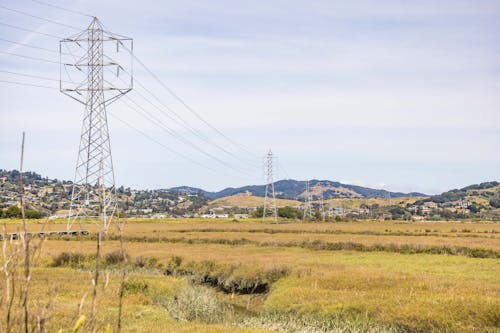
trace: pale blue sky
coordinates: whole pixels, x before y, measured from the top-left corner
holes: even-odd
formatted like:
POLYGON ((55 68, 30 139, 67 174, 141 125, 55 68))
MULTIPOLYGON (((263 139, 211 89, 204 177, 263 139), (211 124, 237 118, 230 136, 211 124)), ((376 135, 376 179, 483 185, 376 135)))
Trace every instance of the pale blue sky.
MULTIPOLYGON (((257 156, 247 154, 223 140, 189 113, 136 65, 136 77, 195 127, 227 149, 252 161, 247 165, 201 142, 181 128, 171 125, 202 148, 252 176, 242 176, 176 141, 120 103, 110 105, 109 111, 132 123, 165 145, 217 170, 212 172, 177 157, 110 117, 110 126, 117 183, 135 187, 150 188, 190 185, 215 190, 229 186, 262 183, 261 157, 271 146, 289 176, 296 179, 319 178, 402 191, 418 191, 433 193, 478 182, 499 179, 500 157, 498 146, 500 139, 500 1, 380 1, 142 1, 52 1, 56 4, 98 16, 109 30, 133 37, 135 54, 206 119, 234 140, 243 144, 257 156)), ((57 91, 9 85, 0 82, 0 168, 17 169, 20 136, 23 130, 27 132, 26 168, 51 177, 73 179, 83 107, 57 91)), ((7 0, 2 5, 83 28, 88 25, 90 19, 24 0, 7 0)), ((0 54, 0 70, 59 78, 59 66, 0 54)), ((61 36, 71 36, 73 30, 0 9, 0 21, 61 36)), ((0 26, 0 38, 58 50, 58 40, 0 26)), ((0 40, 0 50, 58 61, 57 54, 12 45, 0 40)), ((0 79, 54 85, 58 83, 18 77, 0 72, 0 79)), ((135 92, 130 96, 146 107, 135 92)), ((278 170, 280 179, 286 176, 283 170, 278 170)))

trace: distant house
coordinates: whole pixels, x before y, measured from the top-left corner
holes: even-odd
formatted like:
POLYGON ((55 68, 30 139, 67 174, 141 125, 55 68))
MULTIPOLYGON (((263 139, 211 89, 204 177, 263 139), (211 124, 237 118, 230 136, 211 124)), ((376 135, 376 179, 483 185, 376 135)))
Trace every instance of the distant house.
POLYGON ((463 209, 469 208, 470 204, 470 201, 466 200, 459 200, 457 201, 453 201, 452 203, 454 207, 459 208, 465 208, 463 209))
POLYGON ((219 218, 227 218, 230 216, 227 214, 215 214, 213 210, 210 210, 208 214, 203 214, 202 213, 201 218, 210 218, 214 219, 219 218))
POLYGON ((152 219, 164 219, 168 217, 164 214, 154 214, 149 217, 152 219))
POLYGON ((249 216, 249 214, 234 214, 234 218, 237 219, 247 219, 249 216))
POLYGON ((430 201, 431 202, 426 202, 424 203, 424 207, 428 207, 430 209, 436 209, 438 208, 438 204, 434 202, 430 201))
POLYGON ((328 215, 333 216, 344 216, 346 212, 343 207, 336 207, 328 210, 328 215))

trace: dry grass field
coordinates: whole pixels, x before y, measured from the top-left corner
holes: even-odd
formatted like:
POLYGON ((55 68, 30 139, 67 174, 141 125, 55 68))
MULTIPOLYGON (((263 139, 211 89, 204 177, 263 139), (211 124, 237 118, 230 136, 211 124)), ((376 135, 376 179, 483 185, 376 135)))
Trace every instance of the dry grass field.
MULTIPOLYGON (((108 238, 102 242, 101 277, 97 290, 97 308, 96 327, 99 332, 115 332, 120 291, 123 292, 123 332, 500 332, 500 225, 486 222, 426 222, 366 221, 360 222, 263 224, 258 221, 156 220, 128 220, 125 229, 124 236, 127 261, 115 260, 121 243, 112 229, 108 238), (121 286, 121 273, 126 271, 126 282, 121 286)), ((30 289, 30 308, 34 327, 37 332, 37 318, 46 318, 42 327, 46 332, 87 332, 91 308, 92 282, 96 250, 95 225, 89 224, 85 227, 93 232, 89 238, 47 239, 36 257, 30 289), (83 314, 88 319, 79 327, 74 327, 83 314)), ((54 222, 47 225, 34 223, 29 225, 30 230, 64 230, 65 224, 54 222)), ((5 297, 0 296, 0 322, 5 331, 6 306, 5 297)), ((6 232, 14 232, 20 225, 18 220, 4 223, 6 232)), ((18 323, 22 316, 21 308, 14 305, 13 322, 18 323)), ((0 272, 0 287, 4 293, 6 278, 3 268, 0 272)), ((4 242, 6 253, 11 246, 9 242, 4 242)), ((5 254, 0 261, 5 264, 5 254)))

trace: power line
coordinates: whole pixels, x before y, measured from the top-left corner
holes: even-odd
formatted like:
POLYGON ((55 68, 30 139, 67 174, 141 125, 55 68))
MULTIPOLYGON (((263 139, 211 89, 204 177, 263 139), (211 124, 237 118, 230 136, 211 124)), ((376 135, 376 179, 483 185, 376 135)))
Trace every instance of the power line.
MULTIPOLYGON (((136 90, 135 91, 138 95, 158 110, 167 117, 181 126, 188 129, 192 133, 203 141, 217 148, 225 153, 230 156, 236 159, 245 164, 248 164, 248 161, 244 160, 240 157, 211 140, 207 137, 201 133, 197 129, 192 126, 176 112, 162 101, 139 81, 137 79, 133 80, 145 91, 157 101, 165 108, 170 112, 176 116, 178 120, 169 115, 163 110, 142 94, 136 90), (181 122, 182 124, 178 123, 181 122)), ((130 75, 129 71, 123 70, 126 74, 130 75)))
MULTIPOLYGON (((182 126, 186 127, 192 133, 202 140, 216 147, 225 153, 233 157, 246 164, 249 163, 235 154, 214 142, 187 123, 181 116, 165 104, 154 94, 141 83, 137 82, 146 92, 152 96, 163 106, 177 117, 183 124, 182 126)), ((179 101, 191 112, 199 119, 230 141, 234 144, 236 143, 206 121, 185 102, 168 87, 139 59, 127 48, 125 47, 130 53, 167 91, 179 101)), ((9 10, 47 21, 53 23, 65 26, 64 24, 24 12, 16 10, 0 5, 0 7, 9 10)), ((59 64, 58 62, 12 53, 2 52, 2 53, 24 58, 59 64)), ((4 25, 18 29, 35 33, 40 33, 37 31, 31 30, 20 27, 10 25, 9 23, 4 25)), ((142 94, 138 94, 161 112, 167 114, 159 108, 142 94)), ((48 51, 48 49, 24 44, 26 46, 48 51)), ((4 40, 19 45, 23 45, 23 43, 20 43, 4 40)), ((177 122, 173 117, 167 116, 172 120, 177 122)), ((80 29, 70 26, 75 29, 80 29)), ((41 33, 41 34, 48 35, 48 34, 41 33)), ((52 35, 50 35, 56 37, 58 36, 52 35)))
POLYGON ((135 108, 130 105, 122 100, 120 101, 137 113, 141 115, 152 123, 161 128, 165 131, 170 135, 180 141, 196 150, 206 156, 216 161, 222 165, 239 173, 251 176, 244 171, 236 168, 204 150, 196 145, 174 130, 169 127, 160 119, 153 115, 143 107, 133 100, 129 96, 125 95, 126 100, 127 99, 149 116, 149 118, 135 108))
POLYGON ((139 133, 145 137, 149 140, 153 142, 172 153, 173 153, 182 158, 190 162, 216 173, 220 172, 207 166, 194 160, 183 154, 176 151, 169 147, 165 145, 161 142, 155 139, 143 131, 134 126, 122 119, 117 116, 113 113, 109 112, 111 116, 127 126, 132 129, 139 133))
POLYGON ((7 52, 3 51, 0 51, 1 54, 9 55, 19 57, 28 59, 33 60, 40 61, 44 62, 58 64, 59 66, 59 63, 60 62, 51 60, 35 57, 27 56, 14 53, 7 52))
POLYGON ((0 22, 0 25, 6 26, 8 27, 22 31, 39 34, 42 35, 58 39, 60 40, 63 39, 62 37, 52 34, 40 32, 35 30, 23 28, 15 25, 7 24, 9 23, 0 22))
POLYGON ((31 0, 36 3, 54 8, 68 12, 84 16, 93 18, 95 16, 88 14, 78 11, 74 10, 65 8, 60 6, 55 5, 45 2, 37 0, 31 0))
POLYGON ((42 47, 24 43, 12 41, 7 39, 1 38, 0 37, 0 41, 2 41, 17 45, 22 46, 28 47, 30 48, 37 49, 53 53, 59 53, 58 51, 42 47))
POLYGON ((5 80, 0 80, 0 83, 5 83, 19 85, 35 87, 50 89, 60 90, 59 89, 58 87, 44 86, 46 85, 32 84, 28 83, 11 81, 5 80))
MULTIPOLYGON (((178 118, 184 125, 188 129, 202 140, 217 147, 229 155, 234 157, 245 163, 247 163, 242 160, 236 155, 215 143, 200 133, 187 122, 178 114, 167 106, 155 95, 148 89, 144 85, 140 84, 143 89, 151 95, 178 118)), ((138 58, 134 56, 139 63, 173 96, 178 100, 191 112, 200 120, 230 141, 232 140, 226 136, 221 132, 206 121, 169 88, 151 71, 138 58)), ((217 161, 223 165, 230 168, 235 171, 246 174, 246 173, 234 167, 200 148, 188 140, 169 128, 170 134, 207 156, 217 161)), ((80 30, 81 29, 75 27, 17 10, 0 5, 1 8, 63 26, 65 26, 80 30)), ((60 39, 64 39, 62 37, 55 35, 41 32, 1 22, 0 24, 11 28, 60 39)), ((59 62, 41 58, 29 56, 8 52, 0 51, 0 53, 32 60, 58 64, 59 62)), ((11 40, 1 39, 7 42, 20 45, 51 52, 56 52, 45 48, 17 42, 9 41, 11 40)), ((20 73, 10 72, 9 74, 25 76, 46 80, 56 80, 39 76, 20 73)), ((18 84, 46 88, 53 88, 40 85, 27 84, 19 82, 5 81, 14 84, 18 84)), ((144 96, 139 95, 163 113, 166 113, 144 96)), ((169 116, 169 118, 175 121, 175 119, 169 116)), ((9 71, 1 71, 6 73, 9 71)), ((166 125, 162 123, 163 127, 166 125)), ((126 48, 129 52, 131 51, 126 48)), ((233 141, 232 143, 237 144, 233 141)))
POLYGON ((81 29, 64 23, 59 22, 49 19, 35 15, 19 10, 0 5, 0 8, 17 13, 23 15, 35 18, 41 20, 51 23, 77 30, 79 31, 83 29, 81 29))
MULTIPOLYGON (((183 143, 188 145, 212 159, 217 161, 223 165, 232 169, 235 171, 247 174, 243 169, 235 168, 217 157, 210 154, 168 126, 154 115, 153 115, 129 96, 124 96, 133 104, 149 116, 150 117, 144 117, 156 125, 163 128, 167 133, 183 143)), ((134 91, 143 99, 170 119, 179 124, 179 122, 160 108, 145 96, 136 90, 134 91)), ((184 125, 180 124, 182 126, 186 128, 196 135, 198 133, 188 123, 173 110, 169 109, 169 110, 180 118, 184 125)), ((124 101, 120 101, 125 104, 134 111, 144 116, 141 112, 124 101)), ((140 84, 141 87, 159 101, 158 97, 148 90, 144 85, 140 84)), ((132 75, 124 69, 122 70, 129 75, 132 75)), ((203 141, 213 144, 211 141, 205 140, 203 141)), ((205 137, 197 135, 199 137, 203 140, 205 137)), ((223 150, 223 148, 215 144, 218 147, 223 150)), ((119 79, 124 82, 122 78, 119 79)))
POLYGON ((291 179, 291 178, 285 169, 283 165, 278 158, 277 162, 279 169, 284 173, 287 178, 287 179, 291 179))
POLYGON ((221 136, 227 141, 239 148, 252 155, 257 156, 252 152, 245 147, 227 136, 214 126, 207 121, 181 98, 170 88, 151 70, 135 55, 129 49, 125 47, 125 48, 133 57, 153 78, 170 94, 177 100, 190 112, 197 118, 214 131, 221 136))
MULTIPOLYGON (((23 73, 8 71, 0 69, 0 72, 3 73, 20 76, 35 78, 43 80, 60 82, 60 80, 41 76, 23 73)), ((62 80, 62 82, 69 83, 73 83, 71 82, 62 80)))

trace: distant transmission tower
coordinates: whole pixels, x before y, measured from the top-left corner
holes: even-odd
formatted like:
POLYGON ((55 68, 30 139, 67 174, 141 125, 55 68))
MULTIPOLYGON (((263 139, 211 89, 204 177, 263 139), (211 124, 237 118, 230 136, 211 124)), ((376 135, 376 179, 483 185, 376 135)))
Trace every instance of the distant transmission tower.
POLYGON ((324 206, 324 194, 325 193, 321 192, 320 203, 321 217, 322 215, 322 221, 325 222, 326 216, 324 206))
POLYGON ((85 105, 84 115, 74 181, 72 190, 70 211, 67 225, 68 231, 77 220, 82 224, 83 219, 91 217, 99 217, 102 222, 101 228, 106 234, 117 208, 117 200, 111 149, 106 110, 106 106, 128 92, 132 89, 132 57, 133 43, 131 38, 104 31, 101 22, 94 17, 91 23, 86 30, 60 41, 60 91, 85 105), (124 81, 119 75, 129 74, 130 80, 124 81))
POLYGON ((306 194, 303 218, 305 221, 307 216, 309 220, 312 216, 311 198, 310 189, 310 184, 308 179, 306 182, 306 187, 305 196, 306 194))
POLYGON ((273 217, 274 221, 277 222, 277 209, 275 193, 274 180, 274 158, 273 154, 270 149, 268 153, 265 157, 266 184, 264 205, 263 210, 263 223, 266 219, 267 215, 267 209, 272 209, 273 217), (271 201, 271 203, 268 202, 271 201))

